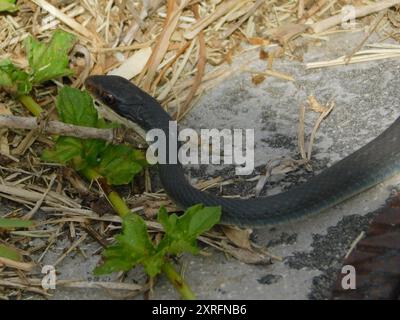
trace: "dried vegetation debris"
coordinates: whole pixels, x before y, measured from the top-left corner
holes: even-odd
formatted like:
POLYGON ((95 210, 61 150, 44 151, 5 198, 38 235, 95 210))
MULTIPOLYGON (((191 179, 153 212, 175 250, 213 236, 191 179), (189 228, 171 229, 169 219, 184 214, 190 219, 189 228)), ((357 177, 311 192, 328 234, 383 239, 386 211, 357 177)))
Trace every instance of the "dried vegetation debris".
MULTIPOLYGON (((55 29, 60 28, 77 36, 78 40, 70 56, 70 63, 75 72, 74 76, 41 86, 34 89, 35 98, 51 120, 55 120, 54 103, 58 85, 63 81, 79 88, 89 74, 119 74, 128 78, 160 100, 166 110, 179 120, 187 114, 204 91, 237 72, 249 72, 255 86, 268 77, 275 77, 287 81, 295 81, 291 76, 273 68, 275 58, 302 59, 298 52, 299 46, 317 44, 328 39, 329 34, 343 31, 340 25, 341 9, 350 1, 307 0, 291 1, 269 0, 207 0, 203 1, 145 0, 141 1, 121 0, 89 0, 73 1, 22 0, 17 3, 19 10, 11 14, 0 14, 0 59, 9 58, 18 66, 28 66, 22 42, 31 34, 39 40, 48 40, 55 29), (265 70, 249 70, 247 66, 232 66, 232 59, 251 50, 258 50, 260 59, 265 60, 265 70)), ((0 299, 20 298, 23 293, 50 295, 41 285, 40 266, 45 255, 61 239, 68 239, 69 245, 54 263, 60 264, 74 249, 85 255, 81 245, 90 236, 103 247, 119 227, 121 219, 113 214, 100 185, 95 181, 91 183, 84 180, 73 170, 42 162, 39 156, 44 148, 52 145, 53 141, 39 130, 23 131, 1 127, 0 135, 0 217, 33 219, 35 226, 26 230, 1 230, 0 243, 17 248, 23 258, 23 262, 0 260, 0 299), (41 239, 40 245, 32 245, 34 239, 41 239)), ((248 263, 270 263, 271 259, 278 259, 249 242, 251 231, 225 227, 213 231, 201 237, 201 241, 248 263)), ((357 27, 369 29, 373 27, 384 41, 387 37, 398 41, 400 20, 398 1, 372 1, 356 0, 349 3, 356 7, 357 16, 366 18, 357 20, 357 27)), ((161 190, 153 190, 147 172, 142 178, 144 187, 130 186, 125 195, 130 208, 135 211, 144 211, 150 231, 155 234, 161 232, 161 226, 152 219, 158 207, 162 204, 172 211, 177 209, 161 190)), ((306 65, 310 68, 392 57, 398 57, 400 50, 398 45, 375 44, 367 50, 360 48, 349 57, 306 65)), ((138 293, 148 290, 148 284, 141 285, 64 280, 58 284, 73 287, 102 287, 107 289, 126 290, 138 293)), ((16 102, 0 91, 0 115, 27 115, 26 111, 16 102)), ((225 182, 220 178, 198 183, 198 187, 205 189, 225 182)), ((303 145, 303 158, 310 157, 311 149, 306 153, 303 145)), ((320 110, 322 119, 328 110, 320 110)))

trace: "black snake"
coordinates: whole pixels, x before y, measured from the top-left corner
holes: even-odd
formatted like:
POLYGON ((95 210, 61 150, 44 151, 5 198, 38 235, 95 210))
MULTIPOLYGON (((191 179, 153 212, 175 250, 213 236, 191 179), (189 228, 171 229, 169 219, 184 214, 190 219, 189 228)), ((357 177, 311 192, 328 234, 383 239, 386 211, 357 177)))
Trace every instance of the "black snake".
MULTIPOLYGON (((158 164, 160 178, 166 192, 176 203, 185 208, 200 203, 209 206, 221 206, 223 211, 221 223, 245 226, 260 226, 280 222, 309 214, 317 213, 335 205, 367 189, 400 172, 400 116, 392 125, 376 138, 352 154, 310 179, 305 183, 290 190, 276 195, 251 199, 231 199, 219 197, 213 194, 201 191, 191 186, 186 178, 181 164, 158 164)), ((116 76, 89 76, 85 82, 86 88, 106 105, 119 115, 128 120, 135 123, 145 131, 157 128, 163 130, 168 138, 169 130, 169 123, 172 119, 155 99, 124 78, 116 76)))

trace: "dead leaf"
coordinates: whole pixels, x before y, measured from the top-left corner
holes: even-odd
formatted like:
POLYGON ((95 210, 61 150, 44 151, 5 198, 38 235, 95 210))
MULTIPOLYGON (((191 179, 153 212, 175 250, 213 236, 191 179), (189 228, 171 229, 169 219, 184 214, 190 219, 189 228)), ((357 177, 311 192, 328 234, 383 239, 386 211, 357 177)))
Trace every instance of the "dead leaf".
POLYGON ((313 95, 310 95, 307 100, 308 103, 310 107, 314 112, 321 113, 325 112, 328 109, 325 106, 321 105, 313 95))
POLYGON ((152 53, 152 49, 149 47, 137 51, 123 62, 118 68, 112 70, 107 74, 114 75, 118 75, 130 80, 131 79, 140 73, 141 73, 148 61, 152 53))
POLYGON ((266 254, 264 253, 259 253, 252 250, 249 250, 235 247, 230 245, 223 241, 221 241, 221 246, 224 250, 224 251, 240 261, 249 264, 257 264, 268 265, 272 264, 272 258, 266 254))
POLYGON ((245 249, 252 250, 251 242, 250 240, 250 236, 252 232, 252 229, 243 229, 233 226, 227 226, 223 225, 222 229, 224 233, 230 241, 231 241, 237 246, 245 249))

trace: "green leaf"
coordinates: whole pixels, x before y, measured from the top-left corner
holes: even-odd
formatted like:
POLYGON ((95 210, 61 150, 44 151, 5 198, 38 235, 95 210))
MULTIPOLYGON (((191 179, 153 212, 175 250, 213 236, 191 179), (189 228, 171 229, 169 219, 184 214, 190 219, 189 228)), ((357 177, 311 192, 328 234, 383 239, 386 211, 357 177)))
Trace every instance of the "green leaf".
POLYGON ((142 264, 149 275, 153 277, 159 273, 164 262, 164 257, 162 252, 156 252, 155 248, 148 235, 146 224, 142 218, 135 214, 129 214, 123 219, 122 226, 122 234, 116 236, 116 244, 106 249, 102 255, 107 259, 102 265, 96 268, 94 272, 99 275, 119 271, 127 271, 139 264, 142 264))
POLYGON ((220 221, 221 213, 221 207, 205 207, 200 204, 198 204, 187 209, 183 215, 179 217, 176 214, 168 215, 164 208, 160 208, 158 216, 158 221, 162 224, 165 231, 165 236, 160 242, 158 248, 160 250, 165 250, 169 253, 174 254, 179 254, 185 252, 197 253, 198 249, 196 240, 199 235, 209 230, 220 221))
POLYGON ((220 221, 221 213, 221 207, 203 207, 192 213, 191 217, 189 219, 189 223, 188 234, 191 236, 196 237, 205 232, 209 230, 216 224, 220 221))
POLYGON ((83 148, 82 144, 82 140, 72 137, 65 137, 63 136, 58 138, 56 143, 52 150, 45 150, 41 156, 42 160, 50 162, 54 162, 64 164, 69 161, 75 157, 81 156, 81 153, 83 148))
POLYGON ((56 103, 56 106, 60 120, 66 123, 83 126, 92 127, 97 127, 98 121, 98 114, 93 104, 93 101, 91 97, 87 92, 83 92, 77 89, 66 86, 59 91, 56 103))
POLYGON ((0 244, 0 257, 1 257, 16 261, 22 261, 22 257, 20 253, 16 250, 10 247, 0 244))
MULTIPOLYGON (((45 151, 43 159, 63 163, 65 163, 77 156, 80 157, 79 161, 75 161, 73 165, 76 170, 81 170, 87 167, 96 168, 99 174, 105 177, 109 184, 119 185, 129 183, 138 172, 140 172, 147 163, 143 152, 134 149, 126 145, 107 145, 104 141, 93 139, 82 140, 78 139, 74 140, 67 140, 63 139, 58 141, 53 151, 45 151)), ((115 125, 108 125, 103 119, 99 119, 97 111, 93 104, 92 98, 88 93, 69 87, 63 87, 60 91, 56 103, 57 109, 60 119, 64 122, 76 125, 101 128, 108 127, 112 127, 115 125)))
POLYGON ((161 272, 162 267, 165 262, 165 253, 161 251, 159 251, 148 257, 141 262, 146 272, 150 277, 154 277, 161 272))
MULTIPOLYGON (((81 170, 87 166, 94 167, 98 165, 100 161, 99 155, 106 147, 105 141, 94 139, 83 139, 68 137, 60 137, 57 142, 53 150, 46 150, 42 156, 43 160, 61 163, 65 163, 79 156, 79 161, 74 161, 74 169, 81 170)), ((57 98, 56 105, 59 116, 62 121, 71 124, 92 127, 96 127, 100 124, 103 125, 99 120, 97 111, 94 107, 92 98, 85 92, 66 86, 61 89, 57 98)))
POLYGON ((165 233, 159 244, 155 247, 149 237, 146 225, 142 218, 135 214, 129 214, 123 218, 122 225, 122 234, 116 235, 116 244, 106 249, 103 254, 105 260, 103 264, 95 269, 95 274, 104 274, 119 271, 127 271, 137 265, 142 264, 147 274, 152 277, 160 273, 165 263, 167 254, 179 254, 185 252, 197 253, 198 251, 196 240, 201 233, 210 229, 214 224, 218 223, 221 215, 221 207, 205 207, 202 205, 197 205, 188 209, 183 215, 179 217, 175 214, 169 215, 163 206, 159 209, 158 220, 163 226, 165 233))
POLYGON ((75 167, 76 170, 81 170, 84 166, 88 166, 92 168, 96 167, 99 163, 101 159, 100 156, 101 152, 107 147, 107 145, 104 140, 92 139, 88 139, 86 140, 82 140, 83 147, 82 154, 83 165, 80 167, 75 167))
MULTIPOLYGON (((133 268, 134 264, 130 261, 114 257, 115 258, 110 258, 106 260, 103 264, 99 266, 94 269, 94 274, 97 275, 103 275, 121 271, 128 271, 133 268)), ((109 250, 111 249, 107 249, 105 250, 109 250)))
POLYGON ((0 0, 0 12, 6 11, 10 12, 14 12, 18 10, 18 8, 15 4, 16 0, 0 0))
POLYGON ((109 129, 118 128, 122 126, 118 123, 114 122, 106 122, 105 119, 101 118, 99 118, 97 123, 97 127, 100 128, 105 129, 109 129))
POLYGON ((119 243, 124 244, 130 247, 134 251, 131 255, 143 256, 150 255, 148 254, 155 250, 147 232, 147 227, 143 219, 139 215, 135 214, 128 214, 123 220, 123 234, 118 237, 117 239, 119 243))
POLYGON ((133 177, 143 169, 145 162, 144 155, 141 151, 133 149, 132 147, 125 145, 108 145, 106 149, 100 155, 101 160, 97 169, 100 174, 106 178, 109 184, 117 185, 126 184, 132 181, 133 177))
POLYGON ((34 84, 38 84, 52 79, 73 74, 72 70, 68 68, 69 59, 68 54, 72 48, 75 42, 75 36, 64 31, 60 30, 56 30, 48 44, 43 43, 36 40, 31 36, 28 37, 25 42, 25 49, 27 53, 29 64, 31 69, 32 79, 34 84))
POLYGON ((0 229, 8 229, 23 228, 27 228, 33 225, 33 222, 28 220, 17 219, 11 218, 0 218, 0 229))
POLYGON ((22 71, 15 66, 9 59, 5 59, 0 62, 0 89, 2 89, 13 95, 17 96, 24 95, 28 94, 32 88, 31 84, 29 80, 29 76, 26 72, 22 71))

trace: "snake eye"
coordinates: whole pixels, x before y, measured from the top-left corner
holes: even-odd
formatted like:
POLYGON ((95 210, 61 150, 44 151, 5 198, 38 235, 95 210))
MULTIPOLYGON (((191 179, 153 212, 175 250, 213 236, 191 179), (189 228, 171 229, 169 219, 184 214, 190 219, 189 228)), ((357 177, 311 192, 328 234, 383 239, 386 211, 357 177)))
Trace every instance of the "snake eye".
POLYGON ((104 93, 101 98, 102 98, 103 102, 108 105, 112 105, 116 102, 115 98, 112 94, 106 93, 104 93))

